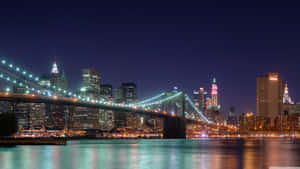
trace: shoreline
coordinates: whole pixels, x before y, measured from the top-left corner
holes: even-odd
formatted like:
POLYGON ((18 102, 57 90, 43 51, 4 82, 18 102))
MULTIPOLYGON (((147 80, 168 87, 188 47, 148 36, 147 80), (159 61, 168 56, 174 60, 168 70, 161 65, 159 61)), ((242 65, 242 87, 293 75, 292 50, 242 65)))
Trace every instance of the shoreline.
POLYGON ((40 138, 27 137, 17 138, 11 137, 8 137, 4 138, 0 138, 0 147, 12 147, 18 145, 66 145, 67 143, 67 138, 60 137, 56 137, 40 138))

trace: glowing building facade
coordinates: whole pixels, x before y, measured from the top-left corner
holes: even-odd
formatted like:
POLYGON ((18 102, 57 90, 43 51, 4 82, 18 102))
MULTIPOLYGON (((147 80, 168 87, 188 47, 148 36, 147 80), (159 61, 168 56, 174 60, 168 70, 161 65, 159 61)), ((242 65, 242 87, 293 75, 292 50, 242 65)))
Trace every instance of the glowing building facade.
POLYGON ((286 104, 294 104, 294 103, 289 95, 288 87, 287 82, 285 85, 283 97, 283 103, 286 104))
MULTIPOLYGON (((56 87, 55 90, 58 90, 59 88, 64 89, 68 89, 68 82, 64 71, 62 71, 62 75, 60 77, 60 74, 56 61, 55 61, 52 66, 50 78, 50 84, 55 86, 56 87)), ((48 82, 49 81, 44 81, 42 85, 49 85, 48 82)))
POLYGON ((59 72, 56 62, 57 61, 55 61, 52 66, 51 72, 51 76, 50 81, 52 86, 53 85, 57 87, 61 86, 60 85, 60 81, 59 72))
POLYGON ((85 95, 89 97, 98 98, 100 94, 100 73, 95 71, 96 70, 90 69, 83 69, 82 72, 82 86, 80 90, 81 91, 83 95, 85 95))
POLYGON ((216 78, 213 78, 213 82, 211 92, 211 100, 212 108, 214 109, 218 109, 219 105, 218 104, 218 88, 216 82, 216 78))
POLYGON ((283 82, 278 73, 269 73, 269 74, 262 76, 258 76, 257 79, 257 114, 258 116, 270 118, 273 123, 275 117, 279 115, 282 111, 283 99, 283 82))
POLYGON ((197 107, 200 111, 204 111, 206 107, 205 102, 205 93, 204 88, 200 88, 198 92, 198 90, 194 90, 193 94, 193 98, 195 106, 197 106, 197 107))
POLYGON ((212 102, 211 98, 207 97, 206 100, 206 110, 210 110, 212 107, 212 102))

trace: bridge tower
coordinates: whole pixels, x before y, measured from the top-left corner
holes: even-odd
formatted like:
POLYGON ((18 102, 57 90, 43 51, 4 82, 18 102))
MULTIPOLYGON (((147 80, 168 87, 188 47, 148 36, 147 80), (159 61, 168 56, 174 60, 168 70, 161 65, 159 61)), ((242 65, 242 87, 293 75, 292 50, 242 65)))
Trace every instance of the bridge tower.
POLYGON ((185 95, 183 92, 180 98, 181 106, 180 115, 179 117, 177 116, 172 117, 168 116, 169 117, 164 117, 164 128, 163 135, 164 133, 164 138, 169 139, 185 139, 186 137, 186 128, 185 109, 186 104, 185 99, 185 95))

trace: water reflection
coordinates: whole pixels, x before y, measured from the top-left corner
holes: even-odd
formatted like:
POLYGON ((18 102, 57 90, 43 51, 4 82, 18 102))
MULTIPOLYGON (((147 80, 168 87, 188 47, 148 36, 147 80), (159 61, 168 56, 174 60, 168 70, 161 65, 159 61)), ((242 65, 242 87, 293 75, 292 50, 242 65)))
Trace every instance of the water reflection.
POLYGON ((224 169, 264 169, 270 166, 300 166, 300 148, 299 150, 300 140, 295 144, 293 140, 285 139, 246 140, 245 140, 204 139, 206 140, 94 140, 70 141, 67 146, 18 146, 14 148, 0 148, 0 169, 19 169, 23 168, 36 169, 71 169, 75 168, 82 169, 155 169, 224 169))

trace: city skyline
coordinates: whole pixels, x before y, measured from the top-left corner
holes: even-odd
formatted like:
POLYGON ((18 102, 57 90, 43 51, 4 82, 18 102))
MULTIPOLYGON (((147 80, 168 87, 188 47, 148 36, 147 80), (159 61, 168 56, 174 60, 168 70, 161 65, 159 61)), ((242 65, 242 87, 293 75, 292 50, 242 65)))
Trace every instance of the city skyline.
POLYGON ((66 169, 80 168, 129 169, 233 169, 300 168, 300 80, 299 76, 300 48, 300 3, 292 4, 288 1, 224 1, 219 0, 199 1, 161 1, 157 3, 150 1, 21 1, 16 2, 8 1, 1 2, 0 13, 0 169, 41 169, 45 168, 66 169))
POLYGON ((297 31, 299 24, 297 18, 299 12, 295 9, 283 9, 279 11, 272 8, 261 8, 257 5, 252 8, 236 8, 229 10, 229 6, 222 7, 212 6, 209 10, 205 8, 200 10, 192 7, 187 7, 181 10, 175 8, 135 7, 121 7, 97 9, 89 8, 70 10, 65 11, 51 6, 44 8, 38 8, 34 5, 30 8, 17 7, 1 10, 1 17, 2 21, 1 26, 0 54, 8 58, 12 58, 18 63, 32 66, 27 68, 35 72, 40 71, 44 73, 49 72, 55 54, 58 65, 62 66, 71 82, 77 83, 72 89, 80 85, 80 73, 83 68, 94 68, 103 75, 103 83, 112 84, 115 88, 125 81, 131 81, 136 83, 139 97, 144 98, 177 86, 191 94, 193 90, 203 87, 209 90, 211 79, 217 77, 220 96, 219 97, 223 112, 227 113, 229 107, 235 106, 237 112, 256 112, 256 88, 255 77, 271 72, 278 72, 284 81, 289 83, 290 94, 294 101, 299 101, 300 91, 297 86, 300 82, 297 78, 298 68, 296 56, 300 53, 297 47, 299 33, 297 31), (35 13, 39 13, 38 17, 35 13))

